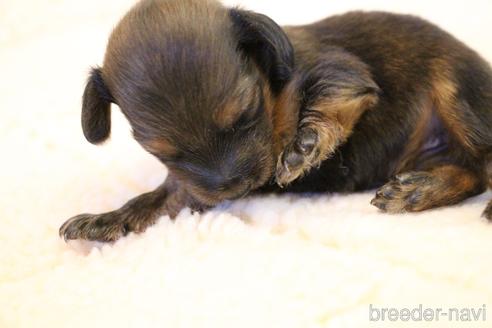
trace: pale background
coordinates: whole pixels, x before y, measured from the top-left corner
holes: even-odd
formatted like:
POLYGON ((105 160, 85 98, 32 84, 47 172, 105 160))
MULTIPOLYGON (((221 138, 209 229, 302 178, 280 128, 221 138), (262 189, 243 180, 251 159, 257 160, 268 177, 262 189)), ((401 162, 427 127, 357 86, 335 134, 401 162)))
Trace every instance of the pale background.
MULTIPOLYGON (((420 303, 439 306, 481 306, 486 302, 492 310, 492 227, 479 218, 491 193, 472 199, 462 205, 415 215, 392 216, 381 214, 369 204, 371 192, 345 196, 321 196, 310 199, 288 196, 246 200, 203 216, 191 216, 185 212, 175 224, 165 219, 141 236, 132 235, 113 245, 104 246, 74 242, 67 245, 58 238, 57 229, 64 220, 78 213, 107 211, 118 207, 128 199, 157 185, 166 175, 160 164, 137 146, 130 136, 128 125, 117 109, 113 110, 113 132, 111 140, 101 147, 94 147, 84 140, 80 126, 80 99, 89 67, 101 63, 107 38, 112 28, 133 2, 128 0, 16 1, 0 0, 0 327, 36 327, 169 326, 280 327, 368 326, 367 304, 416 306, 420 303)), ((303 23, 351 9, 379 9, 421 15, 448 30, 488 59, 492 61, 492 1, 252 1, 225 1, 265 13, 281 24, 303 23)))

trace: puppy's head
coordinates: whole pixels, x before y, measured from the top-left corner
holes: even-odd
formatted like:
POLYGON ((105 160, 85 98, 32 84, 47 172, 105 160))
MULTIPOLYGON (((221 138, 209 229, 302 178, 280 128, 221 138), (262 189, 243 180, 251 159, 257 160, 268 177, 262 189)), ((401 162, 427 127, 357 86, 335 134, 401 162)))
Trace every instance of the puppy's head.
POLYGON ((213 205, 225 199, 234 199, 266 183, 272 176, 274 165, 272 126, 272 102, 290 78, 293 67, 293 51, 290 42, 279 26, 266 16, 237 9, 228 9, 213 1, 195 0, 144 0, 131 10, 114 30, 109 42, 103 67, 92 70, 83 98, 82 123, 84 133, 89 142, 96 143, 104 141, 110 134, 110 103, 117 104, 130 122, 135 139, 147 150, 163 162, 197 200, 208 205, 213 205))

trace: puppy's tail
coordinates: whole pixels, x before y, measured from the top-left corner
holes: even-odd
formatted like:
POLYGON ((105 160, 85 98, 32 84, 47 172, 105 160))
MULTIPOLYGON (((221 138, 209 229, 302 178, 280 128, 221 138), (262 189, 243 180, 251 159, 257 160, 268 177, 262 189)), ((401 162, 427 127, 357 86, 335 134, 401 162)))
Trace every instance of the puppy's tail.
POLYGON ((111 103, 114 103, 114 99, 106 86, 102 77, 102 72, 100 68, 93 68, 90 73, 83 95, 81 123, 82 121, 82 127, 85 138, 91 143, 98 144, 106 140, 110 134, 111 120, 110 109, 111 103))

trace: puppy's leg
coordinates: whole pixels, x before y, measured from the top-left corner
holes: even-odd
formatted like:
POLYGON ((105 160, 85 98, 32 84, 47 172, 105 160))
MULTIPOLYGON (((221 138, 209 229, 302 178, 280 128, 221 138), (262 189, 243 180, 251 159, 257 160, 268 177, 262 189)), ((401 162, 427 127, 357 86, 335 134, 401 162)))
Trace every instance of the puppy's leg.
POLYGON ((60 228, 59 233, 65 240, 78 239, 107 242, 116 240, 130 232, 134 232, 138 233, 142 232, 149 226, 155 223, 158 218, 163 215, 169 215, 173 218, 178 214, 181 209, 187 206, 195 206, 186 193, 181 189, 179 185, 172 177, 168 177, 164 183, 152 192, 145 193, 132 199, 119 209, 114 211, 100 214, 84 214, 78 215, 66 221, 60 228))
POLYGON ((409 212, 415 212, 437 207, 455 204, 465 199, 483 192, 486 188, 482 178, 477 174, 470 170, 454 165, 442 165, 434 168, 428 171, 416 171, 403 173, 398 175, 378 190, 375 197, 371 202, 371 204, 386 212, 392 213, 409 212))
POLYGON ((276 181, 281 186, 286 185, 307 172, 313 167, 318 165, 332 154, 339 145, 346 141, 351 134, 354 126, 362 114, 377 103, 379 88, 372 79, 367 67, 357 59, 347 54, 338 51, 331 56, 320 60, 320 64, 305 72, 306 76, 299 87, 299 92, 302 96, 296 135, 283 150, 279 157, 276 172, 276 181))
MULTIPOLYGON (((492 72, 490 65, 473 52, 460 50, 460 56, 455 56, 454 52, 449 58, 435 58, 431 69, 433 77, 431 87, 431 91, 436 111, 440 116, 448 131, 457 144, 461 145, 462 151, 472 155, 473 162, 484 167, 483 183, 492 188, 492 135, 491 131, 492 121, 492 72)), ((481 215, 489 220, 492 220, 492 200, 481 215)))
MULTIPOLYGON (((490 153, 486 156, 486 160, 485 171, 487 180, 487 184, 489 188, 492 188, 492 153, 490 153)), ((482 214, 482 217, 486 218, 489 222, 492 222, 492 200, 490 200, 482 214)))

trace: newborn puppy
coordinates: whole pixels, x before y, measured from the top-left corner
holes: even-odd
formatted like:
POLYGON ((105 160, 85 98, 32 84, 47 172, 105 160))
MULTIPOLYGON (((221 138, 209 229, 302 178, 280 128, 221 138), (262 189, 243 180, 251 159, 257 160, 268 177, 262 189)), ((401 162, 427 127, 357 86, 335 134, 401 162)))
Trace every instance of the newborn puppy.
MULTIPOLYGON (((113 241, 130 232, 141 232, 163 215, 175 217, 181 209, 203 210, 227 199, 236 199, 250 192, 311 191, 347 192, 380 187, 371 203, 386 212, 418 211, 456 203, 486 190, 490 168, 488 164, 492 143, 492 73, 487 63, 474 52, 439 28, 416 17, 381 13, 355 12, 329 18, 310 25, 281 28, 267 16, 234 8, 225 8, 219 2, 205 0, 143 0, 129 11, 112 33, 102 68, 92 69, 83 97, 82 126, 87 141, 98 145, 110 135, 110 105, 117 104, 131 124, 135 140, 168 167, 169 174, 165 182, 154 191, 136 197, 117 210, 97 215, 83 214, 70 219, 59 230, 64 239, 113 241)), ((483 215, 492 218, 492 208, 490 204, 483 215)))

